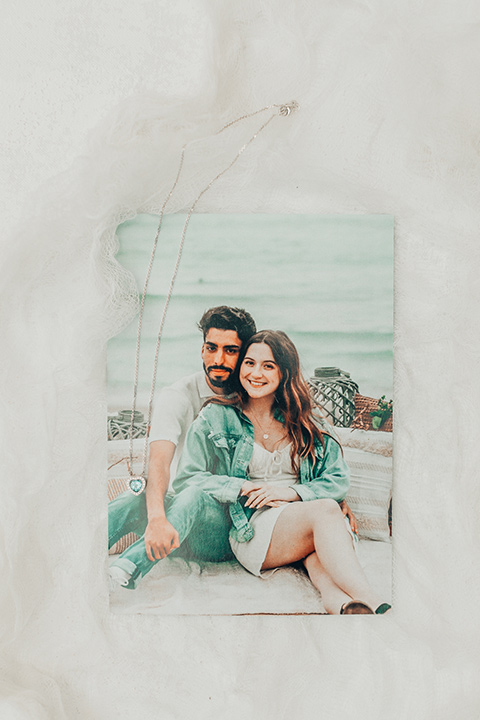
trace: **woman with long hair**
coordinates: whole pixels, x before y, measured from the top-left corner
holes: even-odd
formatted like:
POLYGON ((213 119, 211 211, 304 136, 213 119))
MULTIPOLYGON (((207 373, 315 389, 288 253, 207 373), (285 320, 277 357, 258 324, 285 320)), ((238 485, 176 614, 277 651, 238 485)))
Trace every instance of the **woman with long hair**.
POLYGON ((302 560, 314 586, 320 591, 326 611, 332 614, 362 614, 383 613, 390 608, 371 588, 357 559, 354 547, 356 540, 339 506, 349 488, 349 472, 338 442, 324 430, 315 415, 310 392, 301 372, 297 350, 286 334, 280 331, 265 330, 254 335, 242 348, 236 372, 237 392, 227 400, 210 401, 204 408, 189 430, 174 488, 177 493, 188 485, 197 485, 223 503, 228 503, 231 519, 230 544, 239 562, 253 574, 266 577, 278 567, 302 560))

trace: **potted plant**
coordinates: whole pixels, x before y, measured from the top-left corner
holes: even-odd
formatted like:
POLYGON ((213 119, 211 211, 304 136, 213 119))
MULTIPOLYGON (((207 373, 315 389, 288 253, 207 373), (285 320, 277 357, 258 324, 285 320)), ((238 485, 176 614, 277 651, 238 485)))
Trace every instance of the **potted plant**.
POLYGON ((372 418, 372 427, 376 430, 380 429, 383 424, 389 419, 392 414, 393 408, 393 403, 392 399, 386 401, 384 394, 378 401, 378 405, 376 409, 369 412, 372 418))

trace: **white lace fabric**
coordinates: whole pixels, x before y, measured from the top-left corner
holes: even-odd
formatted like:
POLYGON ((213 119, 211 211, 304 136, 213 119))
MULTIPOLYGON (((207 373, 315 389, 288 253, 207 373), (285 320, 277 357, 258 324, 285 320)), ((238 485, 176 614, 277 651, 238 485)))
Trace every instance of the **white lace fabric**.
MULTIPOLYGON (((480 207, 478 202, 480 45, 478 41, 478 7, 469 0, 402 3, 369 0, 345 3, 293 2, 102 2, 79 0, 74 3, 4 3, 2 50, 6 69, 2 91, 3 187, 1 342, 2 499, 0 513, 2 680, 0 690, 0 716, 30 720, 153 717, 177 718, 278 717, 285 713, 301 718, 354 716, 358 720, 388 717, 471 718, 478 717, 479 635, 475 613, 465 611, 479 592, 478 483, 478 287, 480 207), (172 182, 181 146, 190 138, 208 135, 245 110, 296 97, 300 111, 271 128, 202 202, 197 212, 396 214, 395 290, 395 420, 394 437, 395 610, 373 627, 315 617, 152 618, 145 615, 109 616, 106 579, 105 342, 135 317, 138 288, 116 260, 115 226, 139 212, 158 212, 172 182), (11 216, 22 220, 11 232, 11 216)), ((194 148, 171 212, 182 212, 248 135, 238 127, 194 148)), ((322 259, 312 247, 311 270, 321 282, 322 259)), ((317 330, 333 297, 316 312, 317 330)), ((369 277, 359 276, 359 284, 368 298, 369 277)))

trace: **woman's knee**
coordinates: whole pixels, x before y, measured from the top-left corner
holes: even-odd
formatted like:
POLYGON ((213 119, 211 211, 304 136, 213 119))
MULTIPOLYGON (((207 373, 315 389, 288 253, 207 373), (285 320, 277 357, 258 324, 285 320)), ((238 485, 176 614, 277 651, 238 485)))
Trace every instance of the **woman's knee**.
POLYGON ((309 502, 311 512, 313 513, 315 517, 329 517, 340 516, 342 513, 339 506, 338 502, 334 500, 329 498, 314 500, 309 502))

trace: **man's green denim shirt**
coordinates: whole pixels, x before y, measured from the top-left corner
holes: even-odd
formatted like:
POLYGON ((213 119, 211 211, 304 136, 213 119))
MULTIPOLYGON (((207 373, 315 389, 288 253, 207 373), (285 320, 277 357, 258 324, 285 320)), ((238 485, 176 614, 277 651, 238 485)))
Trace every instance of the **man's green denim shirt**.
MULTIPOLYGON (((248 468, 254 448, 254 428, 250 421, 237 406, 233 406, 211 403, 204 407, 188 431, 173 488, 176 494, 189 485, 196 485, 222 503, 228 504, 232 523, 230 534, 238 542, 245 542, 253 538, 254 532, 249 520, 255 509, 244 507, 245 497, 240 498, 241 487, 248 476, 248 468)), ((299 468, 299 483, 293 486, 302 501, 320 499, 333 499, 340 503, 345 497, 349 487, 349 470, 338 443, 328 435, 324 435, 325 447, 319 441, 315 447, 316 461, 301 460, 299 468)), ((283 421, 279 413, 276 418, 283 421)))

